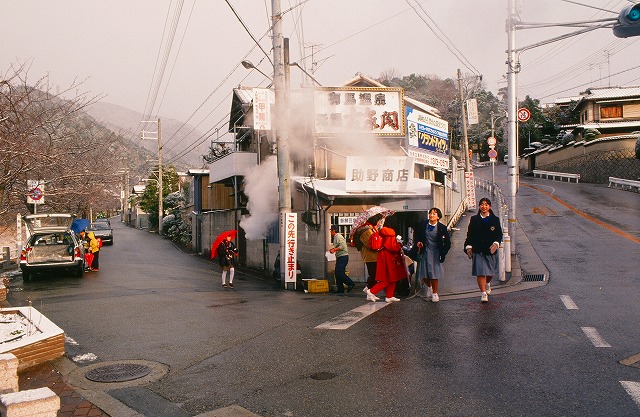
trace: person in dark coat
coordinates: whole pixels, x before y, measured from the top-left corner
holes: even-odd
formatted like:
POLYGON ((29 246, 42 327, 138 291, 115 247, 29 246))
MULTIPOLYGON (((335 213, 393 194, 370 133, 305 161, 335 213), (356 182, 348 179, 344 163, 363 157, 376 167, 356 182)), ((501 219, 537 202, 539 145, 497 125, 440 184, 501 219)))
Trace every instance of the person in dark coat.
POLYGON ((472 275, 476 276, 478 285, 481 292, 481 302, 488 302, 488 295, 491 291, 490 282, 493 276, 498 273, 498 256, 497 251, 502 240, 503 236, 502 230, 499 218, 495 215, 491 209, 491 201, 487 198, 482 198, 479 203, 479 213, 471 217, 466 238, 464 245, 464 251, 472 261, 472 275))
POLYGON ((436 207, 429 209, 428 218, 422 221, 416 231, 415 241, 419 251, 418 262, 418 279, 422 279, 427 288, 427 292, 426 296, 431 298, 432 302, 439 302, 438 288, 439 280, 444 278, 444 265, 445 258, 451 246, 450 236, 446 226, 439 221, 442 217, 442 212, 436 207))
POLYGON ((237 260, 237 249, 235 245, 232 241, 231 235, 228 235, 220 244, 217 250, 218 260, 219 265, 222 271, 222 286, 227 288, 226 279, 227 272, 229 272, 229 287, 234 288, 233 282, 235 269, 235 265, 237 260))

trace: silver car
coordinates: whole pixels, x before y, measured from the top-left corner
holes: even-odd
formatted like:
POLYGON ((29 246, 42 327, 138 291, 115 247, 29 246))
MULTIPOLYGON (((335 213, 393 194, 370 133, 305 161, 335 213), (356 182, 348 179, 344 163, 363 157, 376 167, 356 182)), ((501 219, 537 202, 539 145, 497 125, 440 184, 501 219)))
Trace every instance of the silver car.
POLYGON ((29 229, 30 235, 21 253, 19 263, 24 279, 30 279, 35 273, 45 273, 55 271, 69 271, 79 277, 83 276, 85 268, 84 263, 84 249, 81 239, 77 237, 71 228, 74 216, 70 214, 36 214, 23 216, 24 221, 29 229))

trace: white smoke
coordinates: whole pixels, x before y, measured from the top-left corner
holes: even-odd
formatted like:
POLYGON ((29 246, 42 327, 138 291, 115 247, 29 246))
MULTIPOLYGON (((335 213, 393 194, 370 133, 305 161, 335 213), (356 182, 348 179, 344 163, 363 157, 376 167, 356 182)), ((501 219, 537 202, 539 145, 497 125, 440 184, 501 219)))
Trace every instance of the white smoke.
POLYGON ((247 240, 257 240, 264 239, 269 228, 272 224, 278 220, 278 191, 277 158, 274 156, 270 156, 245 175, 244 182, 244 192, 248 199, 247 208, 250 214, 241 218, 240 226, 244 229, 247 240))

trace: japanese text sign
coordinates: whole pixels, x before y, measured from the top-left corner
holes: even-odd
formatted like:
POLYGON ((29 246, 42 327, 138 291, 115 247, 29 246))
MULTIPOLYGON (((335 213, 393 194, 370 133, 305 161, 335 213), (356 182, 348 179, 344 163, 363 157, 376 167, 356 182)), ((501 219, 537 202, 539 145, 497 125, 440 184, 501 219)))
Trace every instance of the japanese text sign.
POLYGON ((414 174, 413 166, 414 162, 413 158, 402 156, 352 156, 347 157, 346 168, 346 192, 405 192, 409 190, 414 174))
POLYGON ((319 88, 314 90, 315 122, 316 134, 363 133, 372 133, 378 136, 404 136, 405 132, 403 88, 362 87, 345 87, 341 88, 319 88))

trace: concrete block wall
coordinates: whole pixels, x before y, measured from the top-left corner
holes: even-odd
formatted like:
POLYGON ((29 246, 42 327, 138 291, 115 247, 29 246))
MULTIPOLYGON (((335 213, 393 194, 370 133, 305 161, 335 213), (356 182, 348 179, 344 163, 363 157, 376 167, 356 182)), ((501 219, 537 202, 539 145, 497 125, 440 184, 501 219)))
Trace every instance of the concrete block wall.
POLYGON ((19 391, 17 372, 19 364, 18 358, 14 355, 9 353, 0 354, 0 394, 4 394, 19 391))
POLYGON ((16 356, 10 353, 0 354, 0 417, 56 417, 60 408, 60 398, 48 387, 29 390, 19 391, 17 370, 18 371, 19 360, 16 356))

